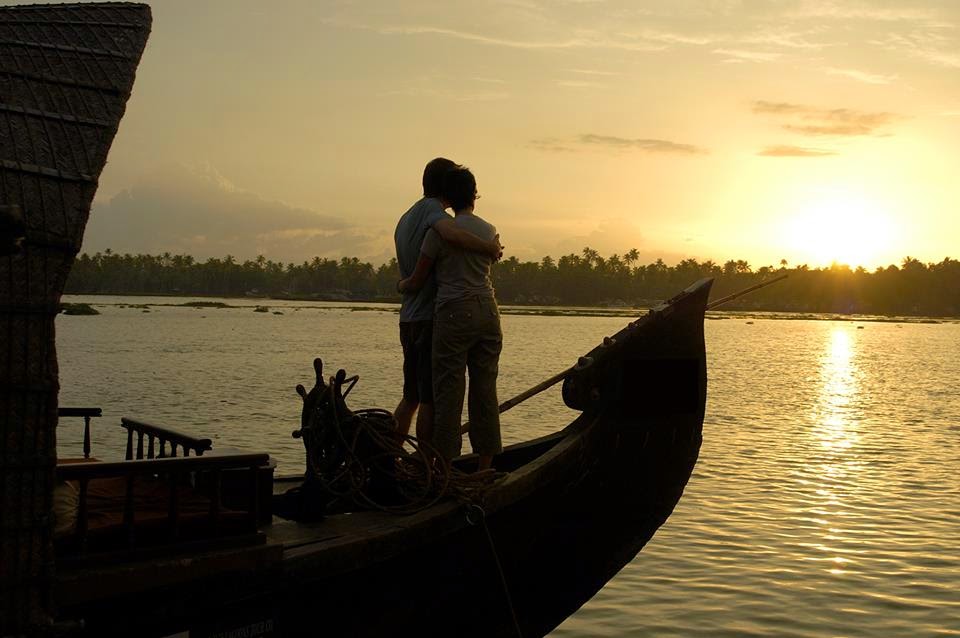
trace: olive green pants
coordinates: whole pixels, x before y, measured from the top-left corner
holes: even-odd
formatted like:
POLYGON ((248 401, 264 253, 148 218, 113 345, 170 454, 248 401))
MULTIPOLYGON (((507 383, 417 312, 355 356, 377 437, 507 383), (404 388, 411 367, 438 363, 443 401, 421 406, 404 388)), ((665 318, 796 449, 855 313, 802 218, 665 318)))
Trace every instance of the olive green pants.
POLYGON ((437 308, 434 321, 432 353, 434 405, 434 424, 433 445, 444 459, 451 459, 461 454, 461 439, 460 430, 466 382, 465 373, 469 371, 468 413, 470 424, 469 437, 474 452, 483 455, 493 455, 502 451, 496 382, 502 342, 499 310, 493 297, 472 296, 467 298, 444 303, 437 308))

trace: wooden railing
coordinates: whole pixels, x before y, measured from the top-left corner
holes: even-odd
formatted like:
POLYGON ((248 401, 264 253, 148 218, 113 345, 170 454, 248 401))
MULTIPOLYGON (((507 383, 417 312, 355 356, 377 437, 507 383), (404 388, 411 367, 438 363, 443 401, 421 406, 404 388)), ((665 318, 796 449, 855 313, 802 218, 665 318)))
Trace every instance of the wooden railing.
POLYGON ((121 421, 121 426, 127 430, 127 441, 125 458, 129 460, 138 459, 148 459, 174 457, 178 457, 178 447, 182 452, 182 456, 189 457, 191 451, 197 456, 202 456, 204 452, 212 449, 212 440, 205 438, 199 438, 165 427, 124 417, 121 421), (147 449, 143 449, 145 437, 147 441, 147 449), (134 450, 134 437, 135 433, 137 441, 134 450), (169 454, 166 447, 169 442, 170 448, 169 454))
POLYGON ((124 478, 126 486, 122 512, 122 526, 125 542, 112 550, 131 550, 137 547, 137 517, 134 488, 138 481, 165 481, 167 485, 166 524, 162 542, 169 543, 176 542, 180 537, 180 513, 177 501, 183 485, 203 485, 202 492, 209 500, 209 509, 206 515, 209 526, 207 537, 217 537, 223 509, 223 492, 221 480, 224 471, 234 475, 240 470, 248 487, 243 495, 247 505, 244 527, 248 533, 256 533, 258 524, 263 518, 261 509, 270 505, 262 502, 262 493, 268 493, 260 483, 265 480, 271 481, 273 465, 266 453, 235 453, 202 457, 157 458, 114 462, 84 462, 59 465, 56 469, 58 481, 76 481, 79 493, 75 527, 69 538, 72 548, 71 554, 81 557, 87 553, 89 536, 88 488, 92 480, 124 478))
POLYGON ((62 407, 58 409, 58 417, 84 417, 83 456, 86 460, 90 457, 91 449, 91 440, 90 419, 93 417, 102 417, 102 412, 101 408, 90 408, 84 407, 78 408, 62 407))

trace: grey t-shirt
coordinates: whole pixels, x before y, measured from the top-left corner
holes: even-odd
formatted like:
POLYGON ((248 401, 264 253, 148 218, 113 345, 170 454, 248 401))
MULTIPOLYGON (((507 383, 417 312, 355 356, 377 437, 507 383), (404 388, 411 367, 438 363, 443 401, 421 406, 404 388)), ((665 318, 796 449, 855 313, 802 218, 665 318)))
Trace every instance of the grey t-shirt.
MULTIPOLYGON (((446 242, 432 229, 426 233, 421 250, 423 254, 435 260, 433 271, 435 275, 438 288, 435 301, 438 307, 448 302, 474 295, 493 297, 494 291, 490 278, 490 270, 493 259, 489 254, 470 252, 446 242)), ((454 216, 454 224, 486 240, 493 240, 497 233, 496 228, 481 218, 473 214, 462 214, 454 216)))
MULTIPOLYGON (((413 274, 419 257, 421 247, 426 233, 438 221, 449 217, 438 199, 424 197, 417 202, 400 218, 395 231, 395 245, 401 278, 406 278, 413 274)), ((404 322, 433 320, 437 287, 432 270, 422 288, 417 293, 407 293, 403 295, 399 321, 404 322)))

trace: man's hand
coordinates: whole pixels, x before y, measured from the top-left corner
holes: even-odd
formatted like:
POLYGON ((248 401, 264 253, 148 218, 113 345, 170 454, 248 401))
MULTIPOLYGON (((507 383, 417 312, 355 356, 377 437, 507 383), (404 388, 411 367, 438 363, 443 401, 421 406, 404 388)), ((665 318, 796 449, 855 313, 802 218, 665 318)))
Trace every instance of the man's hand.
POLYGON ((494 260, 494 261, 498 261, 502 258, 503 254, 504 246, 500 242, 500 236, 498 233, 490 243, 489 251, 494 260))
POLYGON ((445 218, 435 222, 431 228, 444 240, 467 251, 491 255, 494 259, 498 259, 502 249, 497 240, 487 240, 464 229, 457 226, 452 218, 445 218))
POLYGON ((409 281, 409 277, 398 281, 396 286, 396 290, 398 293, 405 294, 406 290, 409 281))

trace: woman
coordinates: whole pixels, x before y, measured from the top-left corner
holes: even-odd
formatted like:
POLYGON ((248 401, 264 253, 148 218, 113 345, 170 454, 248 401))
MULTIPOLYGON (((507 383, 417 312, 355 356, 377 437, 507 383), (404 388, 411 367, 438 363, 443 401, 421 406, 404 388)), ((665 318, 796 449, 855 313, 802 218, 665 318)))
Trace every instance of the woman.
MULTIPOLYGON (((502 342, 499 313, 490 278, 493 257, 487 254, 469 252, 446 242, 431 229, 425 237, 415 272, 397 285, 401 292, 415 291, 427 281, 432 271, 436 277, 437 288, 432 349, 434 403, 435 416, 431 442, 441 456, 449 461, 461 452, 460 424, 463 410, 466 370, 470 377, 468 408, 470 427, 469 434, 473 451, 479 455, 479 470, 489 469, 494 455, 502 451, 496 382, 502 342)), ((484 239, 493 240, 498 237, 495 227, 474 213, 477 196, 475 177, 466 167, 458 167, 445 174, 440 201, 454 210, 456 225, 484 239)))

